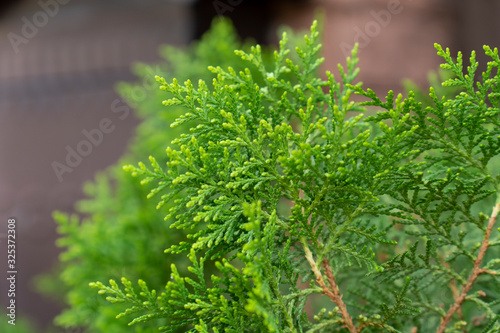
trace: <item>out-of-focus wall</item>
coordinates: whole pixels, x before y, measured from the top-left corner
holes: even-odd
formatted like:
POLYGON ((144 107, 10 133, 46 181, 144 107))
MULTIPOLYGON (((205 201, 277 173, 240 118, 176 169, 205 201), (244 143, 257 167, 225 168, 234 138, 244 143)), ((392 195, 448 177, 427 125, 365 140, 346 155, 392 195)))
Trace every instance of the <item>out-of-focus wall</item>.
POLYGON ((323 55, 326 59, 323 69, 337 73, 337 63, 345 64, 345 60, 355 43, 359 44, 360 71, 359 80, 364 82, 365 86, 373 89, 378 93, 384 94, 390 89, 400 92, 402 78, 410 78, 420 84, 425 85, 428 71, 437 69, 440 62, 433 46, 434 42, 441 43, 445 46, 454 46, 455 10, 455 6, 448 0, 426 1, 397 0, 314 0, 301 8, 292 8, 283 13, 282 22, 293 21, 296 27, 306 28, 314 17, 318 17, 323 25, 323 55))
POLYGON ((426 0, 420 1, 404 0, 311 0, 300 6, 282 6, 271 30, 283 23, 290 24, 296 28, 307 29, 315 16, 322 20, 324 29, 324 41, 323 54, 326 59, 323 69, 336 72, 338 63, 345 64, 345 58, 353 44, 358 41, 360 48, 359 55, 361 72, 359 78, 368 87, 374 89, 377 93, 384 94, 389 90, 402 91, 401 81, 407 77, 426 88, 428 72, 437 70, 442 61, 437 55, 433 45, 436 41, 444 47, 449 47, 454 55, 460 50, 464 53, 464 64, 467 65, 471 50, 476 50, 480 63, 479 70, 485 70, 487 60, 482 49, 484 43, 497 48, 500 44, 500 19, 500 2, 493 0, 426 0))

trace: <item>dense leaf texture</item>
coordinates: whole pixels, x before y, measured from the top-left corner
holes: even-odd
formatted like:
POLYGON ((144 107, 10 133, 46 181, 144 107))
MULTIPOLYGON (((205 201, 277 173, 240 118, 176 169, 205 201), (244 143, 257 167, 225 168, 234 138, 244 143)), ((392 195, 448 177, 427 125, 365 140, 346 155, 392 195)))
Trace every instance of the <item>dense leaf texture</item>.
POLYGON ((150 166, 124 167, 145 184, 153 183, 149 197, 158 196, 158 205, 170 227, 187 231, 187 240, 171 244, 165 251, 175 256, 187 251, 193 276, 181 277, 174 264, 172 278, 160 294, 150 290, 145 282, 139 281, 139 294, 129 280, 123 279, 123 288, 111 280, 109 287, 99 282, 90 284, 108 295, 109 301, 131 304, 120 316, 137 313, 131 324, 162 318, 160 331, 171 332, 181 327, 192 332, 367 332, 374 331, 409 332, 414 327, 423 332, 434 330, 442 321, 452 330, 495 332, 500 327, 496 321, 499 286, 498 233, 492 229, 495 218, 488 218, 499 190, 498 170, 494 167, 500 148, 498 50, 484 49, 492 59, 480 82, 474 81, 477 64, 473 53, 470 66, 463 74, 461 54, 453 61, 448 50, 437 49, 454 77, 443 84, 462 88, 458 94, 443 100, 431 89, 432 105, 424 108, 411 92, 406 100, 389 92, 384 102, 356 81, 358 60, 355 48, 345 67, 339 66, 339 81, 328 71, 324 80, 316 74, 322 64, 316 22, 293 57, 285 33, 270 65, 264 63, 260 45, 236 53, 249 67, 245 69, 210 67, 215 76, 212 83, 157 79, 170 98, 162 103, 168 108, 181 106, 187 111, 170 126, 190 126, 190 130, 179 135, 166 150, 166 164, 159 161, 164 157, 150 157, 150 166), (207 275, 203 264, 215 260, 218 273, 207 275), (460 311, 443 320, 451 304, 458 303, 460 311), (370 98, 362 104, 350 100, 354 93, 370 98), (471 290, 461 301, 458 293, 471 281, 471 290))

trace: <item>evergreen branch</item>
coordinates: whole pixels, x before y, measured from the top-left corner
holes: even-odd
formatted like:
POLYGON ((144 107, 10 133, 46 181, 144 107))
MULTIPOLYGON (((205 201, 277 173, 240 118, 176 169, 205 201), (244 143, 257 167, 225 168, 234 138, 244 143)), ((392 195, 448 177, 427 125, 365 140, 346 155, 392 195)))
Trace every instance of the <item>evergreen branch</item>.
POLYGON ((455 301, 448 311, 445 316, 442 320, 438 328, 437 333, 444 333, 446 328, 455 312, 456 312, 460 309, 461 305, 465 300, 468 294, 474 283, 479 275, 488 272, 484 269, 480 268, 480 266, 488 248, 488 244, 494 224, 495 224, 500 208, 500 201, 494 207, 491 215, 489 221, 484 240, 481 244, 480 250, 476 259, 474 262, 474 267, 472 272, 466 284, 463 288, 459 296, 455 301))
MULTIPOLYGON (((234 52, 245 66, 239 67, 213 60, 211 86, 205 77, 167 81, 157 76, 169 110, 182 108, 188 113, 170 115, 177 138, 159 139, 158 143, 172 142, 161 159, 150 158, 151 166, 125 167, 143 183, 153 185, 148 196, 162 195, 156 207, 165 212, 166 225, 182 231, 182 237, 147 237, 145 242, 159 238, 171 254, 188 251, 192 265, 172 265, 172 277, 159 297, 154 290, 164 283, 155 278, 150 288, 140 282, 141 291, 137 295, 127 279, 122 289, 112 282, 110 287, 95 283, 100 293, 110 294, 108 300, 130 306, 124 313, 139 316, 131 322, 152 326, 150 319, 161 318, 167 332, 185 328, 192 332, 342 332, 381 331, 396 332, 431 331, 441 324, 437 331, 466 331, 470 313, 482 312, 475 321, 491 330, 498 328, 497 322, 484 323, 483 318, 492 319, 499 303, 498 241, 491 232, 500 208, 496 205, 490 218, 482 213, 492 209, 489 202, 494 192, 500 193, 497 163, 500 151, 500 82, 498 50, 484 49, 491 58, 481 83, 474 80, 478 66, 473 53, 465 73, 460 53, 454 61, 448 51, 437 47, 453 77, 444 84, 462 89, 451 97, 438 97, 441 90, 430 88, 429 106, 424 106, 411 91, 406 99, 390 90, 384 101, 354 81, 358 73, 357 46, 347 60, 347 67, 339 66, 340 79, 337 83, 332 72, 326 72, 327 82, 317 72, 322 60, 316 22, 302 44, 298 43, 295 56, 290 56, 285 33, 272 63, 265 62, 273 56, 259 46, 234 52), (326 317, 323 311, 310 322, 308 307, 315 294, 326 295, 334 304, 326 317), (440 305, 436 290, 452 291, 451 301, 440 305), (350 100, 353 93, 373 100, 362 104, 350 100), (215 276, 203 263, 217 258, 215 276), (490 275, 484 282, 477 277, 482 274, 490 275), (194 277, 184 277, 186 268, 194 277), (362 105, 378 108, 366 111, 362 105), (350 292, 342 295, 339 286, 350 292), (206 286, 211 276, 212 287, 206 286)), ((72 260, 94 248, 79 235, 80 226, 68 220, 60 225, 69 236, 61 244, 72 245, 80 241, 80 248, 66 254, 72 260)), ((128 220, 140 229, 145 221, 159 221, 157 214, 141 214, 128 220)), ((112 247, 100 246, 97 251, 129 255, 131 246, 112 247)), ((121 241, 112 228, 104 237, 121 241)), ((151 280, 150 272, 132 272, 151 280)), ((140 267, 159 267, 149 262, 140 267)), ((161 229, 152 224, 150 230, 161 229)))

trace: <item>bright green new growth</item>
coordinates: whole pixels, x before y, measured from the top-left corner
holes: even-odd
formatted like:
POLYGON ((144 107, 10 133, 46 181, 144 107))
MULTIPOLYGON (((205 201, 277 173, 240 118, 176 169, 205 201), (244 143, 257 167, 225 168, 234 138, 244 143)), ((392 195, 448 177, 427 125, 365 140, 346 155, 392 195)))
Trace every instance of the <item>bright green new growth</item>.
POLYGON ((389 91, 385 103, 355 80, 358 73, 356 47, 344 68, 339 66, 340 82, 328 71, 324 80, 316 75, 322 62, 316 22, 294 61, 290 56, 285 33, 274 56, 274 65, 265 67, 259 46, 236 53, 258 72, 209 67, 216 76, 210 88, 205 81, 180 83, 157 77, 162 89, 173 95, 164 105, 185 107, 188 112, 171 125, 191 124, 191 130, 180 135, 167 150, 166 168, 150 156, 150 166, 124 167, 145 183, 155 183, 148 197, 160 196, 157 209, 169 205, 164 222, 188 232, 188 240, 173 244, 166 250, 173 257, 186 251, 191 262, 190 276, 181 276, 174 264, 164 291, 156 292, 140 279, 137 287, 124 277, 122 287, 112 280, 109 285, 90 283, 111 301, 130 305, 120 316, 135 315, 130 325, 163 318, 162 333, 183 329, 192 332, 406 332, 464 332, 499 332, 497 320, 500 300, 499 237, 494 227, 499 207, 500 177, 496 168, 500 146, 500 81, 498 51, 485 47, 486 54, 492 58, 480 82, 474 80, 477 63, 472 53, 467 73, 463 74, 461 53, 454 61, 448 52, 435 45, 447 68, 456 76, 443 84, 460 87, 462 92, 446 100, 429 91, 434 105, 423 108, 411 91, 406 99, 389 91), (203 264, 214 260, 218 274, 208 275, 203 264), (353 93, 368 97, 370 101, 362 103, 351 101, 353 93))

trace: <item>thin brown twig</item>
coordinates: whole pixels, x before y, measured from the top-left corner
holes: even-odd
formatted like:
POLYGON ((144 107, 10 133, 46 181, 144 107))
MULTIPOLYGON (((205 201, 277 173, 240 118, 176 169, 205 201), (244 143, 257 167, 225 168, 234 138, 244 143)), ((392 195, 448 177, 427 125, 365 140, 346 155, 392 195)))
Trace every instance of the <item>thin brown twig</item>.
POLYGON ((322 264, 325 269, 328 281, 331 289, 333 293, 338 301, 336 303, 340 310, 345 322, 347 327, 349 328, 350 332, 357 332, 357 330, 353 324, 352 319, 348 312, 345 304, 342 300, 342 295, 341 295, 337 284, 334 278, 332 270, 326 258, 325 257, 322 264))
POLYGON ((494 207, 491 215, 489 221, 486 232, 485 237, 482 243, 477 257, 474 263, 474 267, 472 272, 467 281, 460 294, 456 299, 454 303, 449 309, 445 316, 442 320, 440 325, 435 333, 444 333, 445 330, 455 312, 459 310, 467 295, 479 275, 489 272, 485 269, 480 268, 481 263, 486 253, 488 246, 489 239, 498 214, 500 209, 500 201, 494 207))
MULTIPOLYGON (((456 281, 455 279, 452 279, 449 284, 450 290, 452 291, 453 299, 457 299, 458 298, 460 293, 459 292, 456 281)), ((444 261, 444 257, 443 259, 440 255, 439 258, 442 265, 444 265, 447 269, 451 269, 448 263, 444 261)), ((460 307, 457 311, 458 313, 458 315, 461 320, 463 319, 463 315, 462 310, 460 307)))
POLYGON ((323 265, 326 271, 328 281, 330 285, 330 288, 326 285, 323 276, 314 259, 312 253, 307 246, 304 246, 305 255, 316 277, 316 281, 320 286, 325 294, 338 306, 340 312, 346 326, 351 333, 357 333, 358 331, 354 325, 351 317, 348 312, 345 304, 342 300, 342 296, 336 283, 331 269, 326 259, 323 261, 323 265))
MULTIPOLYGON (((306 254, 306 258, 310 264, 313 271, 316 277, 318 283, 324 292, 338 307, 345 324, 351 333, 358 333, 357 329, 354 325, 351 317, 348 312, 345 304, 342 300, 342 296, 338 287, 335 281, 332 270, 326 258, 323 260, 322 264, 325 269, 327 275, 327 279, 330 285, 330 288, 327 287, 324 281, 321 271, 319 270, 311 252, 307 246, 307 244, 304 244, 304 249, 306 254)), ((304 195, 302 190, 300 190, 299 197, 303 198, 304 195)), ((307 222, 309 226, 311 223, 311 216, 309 216, 307 222)), ((321 241, 317 240, 318 245, 321 245, 321 241)), ((302 212, 304 212, 304 207, 302 207, 302 212)))

